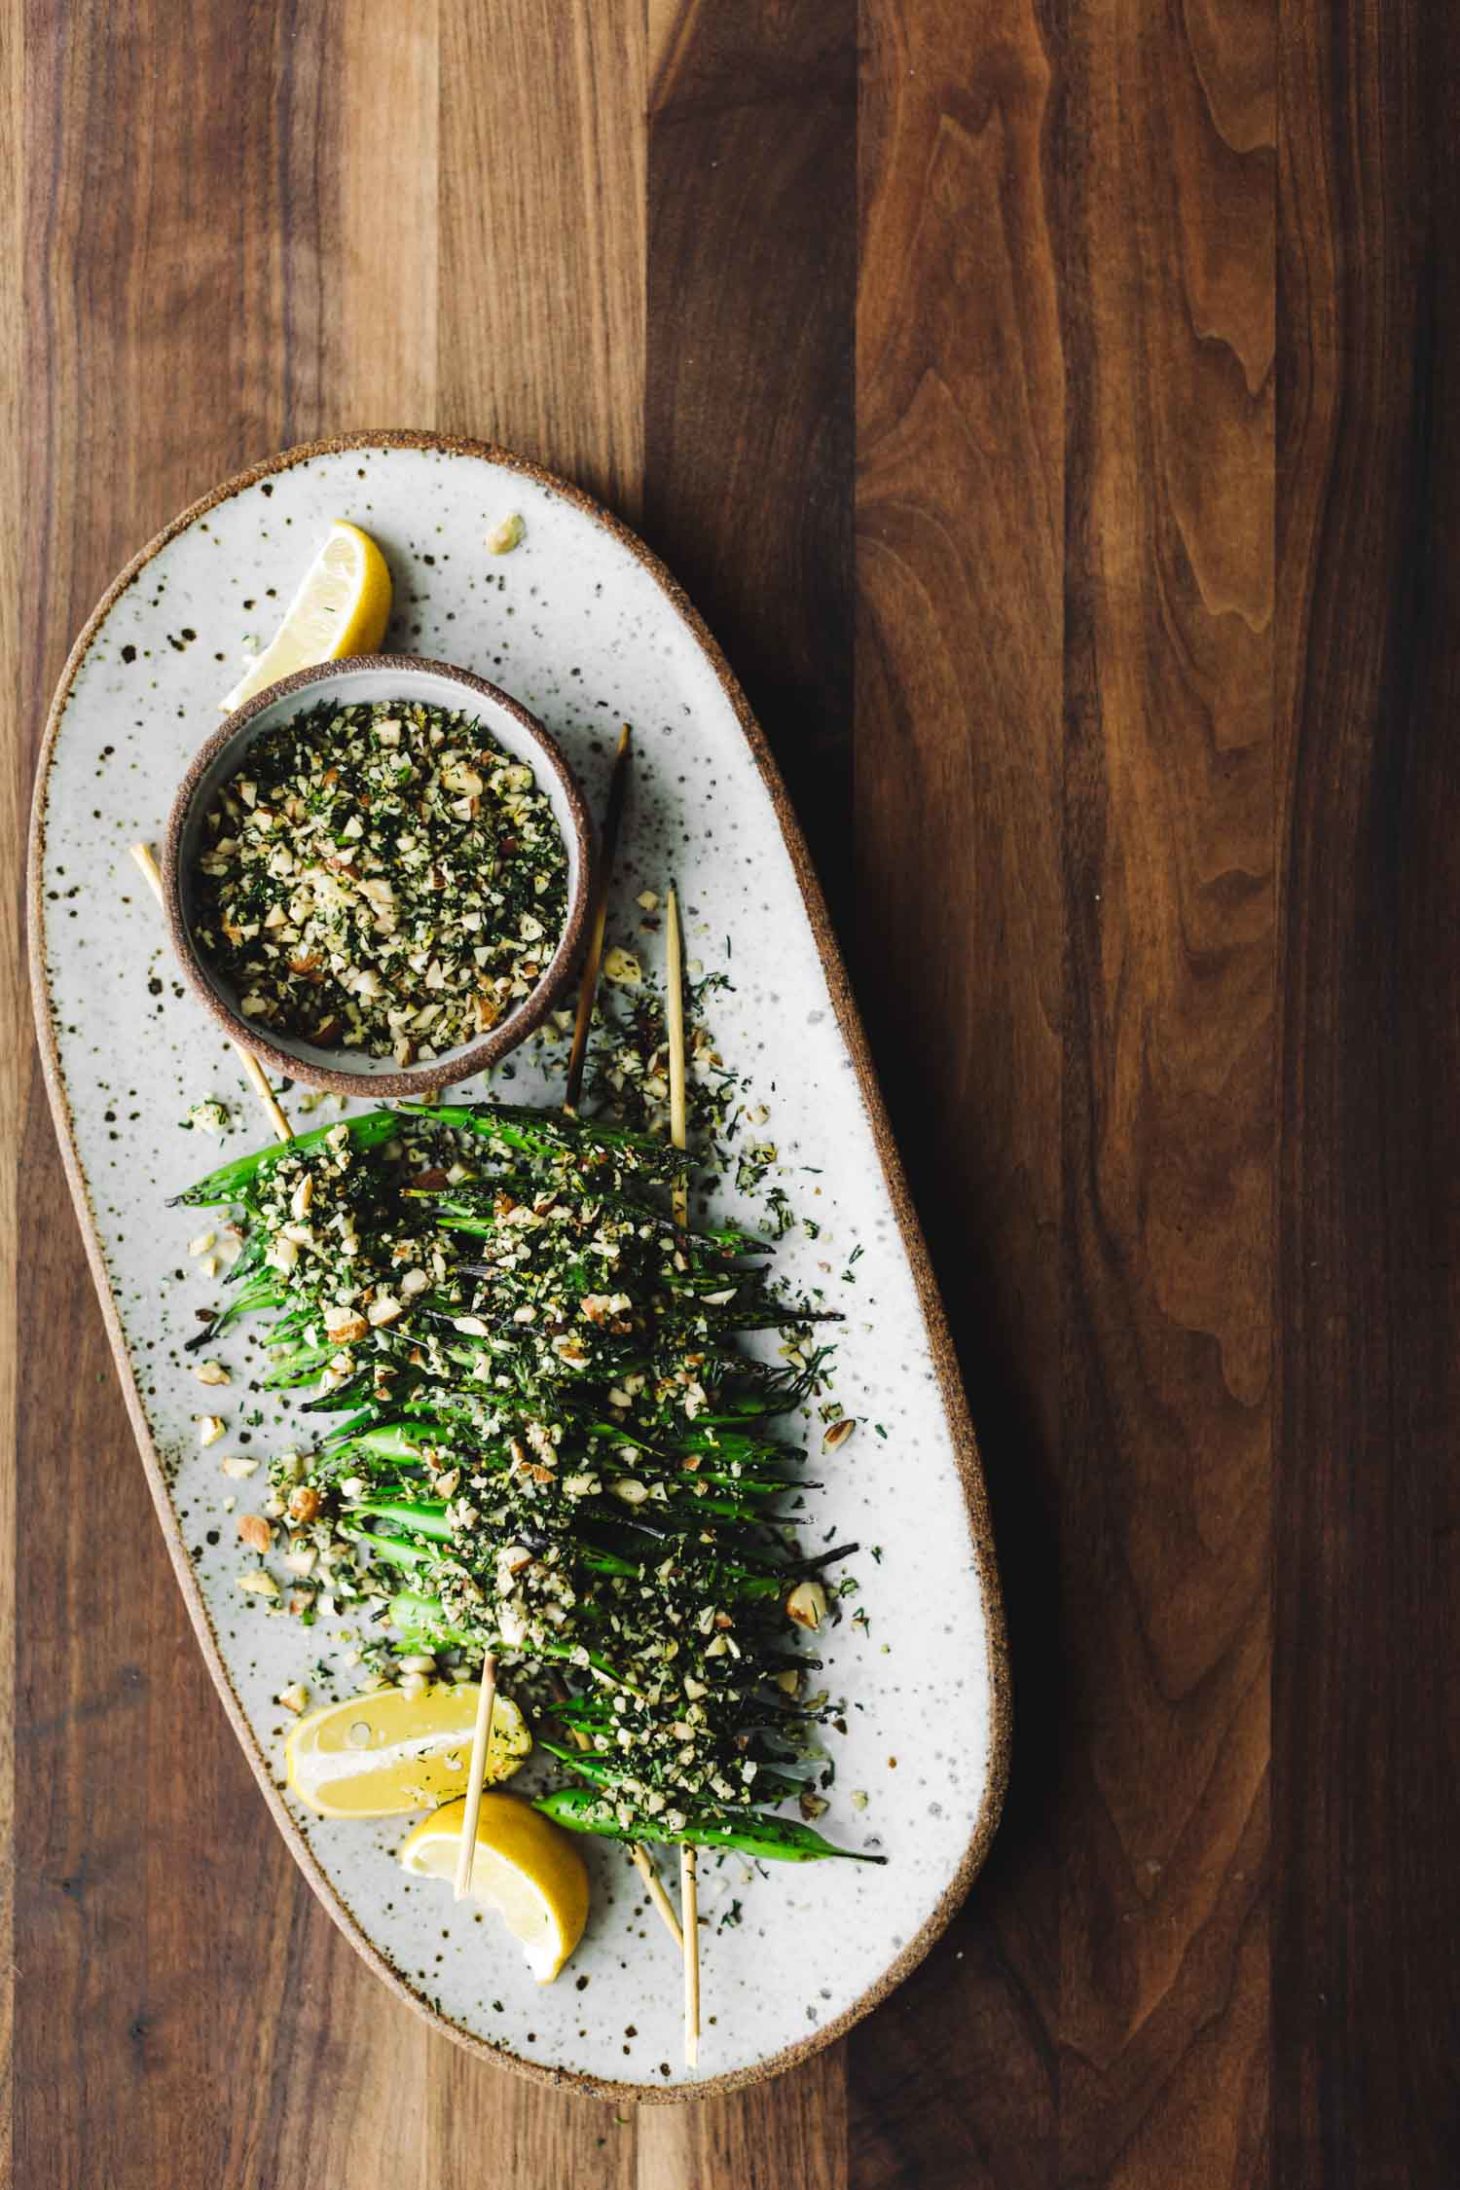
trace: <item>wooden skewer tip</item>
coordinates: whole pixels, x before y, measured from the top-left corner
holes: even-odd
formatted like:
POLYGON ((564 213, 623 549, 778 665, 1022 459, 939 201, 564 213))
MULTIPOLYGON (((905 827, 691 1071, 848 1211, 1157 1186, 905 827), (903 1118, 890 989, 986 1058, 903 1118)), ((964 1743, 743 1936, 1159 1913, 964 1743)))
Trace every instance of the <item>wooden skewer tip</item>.
POLYGON ((684 2054, 686 2066, 697 2066, 700 2028, 700 1978, 698 1944, 697 1859, 694 1846, 684 1846, 681 1850, 681 1898, 683 1933, 685 1990, 684 2005, 684 2054))
MULTIPOLYGON (((671 884, 666 892, 666 1015, 669 1067, 671 1140, 681 1151, 687 1147, 686 1041, 685 1032, 683 947, 677 889, 671 884)), ((700 1984, 696 1852, 693 1846, 681 1847, 681 1911, 684 1977, 684 2058, 687 2066, 697 2066, 700 2025, 700 1984)), ((688 1222, 688 1189, 682 1177, 674 1187, 675 1217, 682 1226, 688 1222)))
MULTIPOLYGON (((677 891, 672 883, 666 891, 666 1013, 669 1075, 671 1140, 676 1149, 687 1148, 687 1063, 684 1000, 683 942, 677 891)), ((682 1177, 675 1184, 673 1195, 676 1222, 684 1226, 688 1221, 688 1185, 682 1177)))
POLYGON ((575 1113, 580 1096, 588 1041, 603 952, 613 862, 626 792, 627 768, 631 739, 630 724, 622 724, 614 761, 601 837, 598 873, 588 926, 588 938, 580 984, 573 1038, 567 1070, 563 1108, 569 1114, 575 1113))
POLYGON ((483 1784, 486 1772, 495 1699, 497 1666, 495 1655, 488 1650, 483 1661, 479 1699, 472 1744, 468 1781, 455 1878, 455 1898, 459 1901, 469 1896, 473 1869, 483 1784))
POLYGON ((632 1860, 649 1894, 651 1902, 670 1934, 678 1951, 682 1953, 684 1948, 684 1936, 680 1920, 652 1858, 641 1843, 632 1843, 630 1851, 632 1860))
MULTIPOLYGON (((683 1951, 683 1935, 678 1916, 666 1891, 652 1858, 640 1842, 629 1843, 629 1854, 649 1893, 651 1902, 674 1940, 677 1950, 683 1951)), ((588 1736, 580 1728, 569 1726, 567 1731, 575 1749, 585 1753, 591 1746, 588 1736)), ((552 1683, 559 1702, 566 1700, 568 1692, 560 1677, 552 1683)))
MULTIPOLYGON (((620 730, 601 836, 599 871, 578 998, 573 1040, 567 1069, 563 1107, 565 1114, 574 1114, 579 1098, 605 937, 608 895, 626 788, 631 726, 624 722, 620 730)), ((654 1906, 680 1951, 684 1948, 681 1925, 651 1856, 640 1843, 631 1843, 629 1852, 654 1906)), ((587 1737, 574 1733, 575 1747, 588 1748, 587 1737)))
MULTIPOLYGON (((265 1112, 278 1140, 287 1141, 293 1138, 293 1132, 259 1060, 250 1052, 234 1041, 232 1046, 243 1071, 265 1112)), ((143 842, 130 846, 130 855, 161 904, 164 897, 162 875, 150 845, 143 842)))

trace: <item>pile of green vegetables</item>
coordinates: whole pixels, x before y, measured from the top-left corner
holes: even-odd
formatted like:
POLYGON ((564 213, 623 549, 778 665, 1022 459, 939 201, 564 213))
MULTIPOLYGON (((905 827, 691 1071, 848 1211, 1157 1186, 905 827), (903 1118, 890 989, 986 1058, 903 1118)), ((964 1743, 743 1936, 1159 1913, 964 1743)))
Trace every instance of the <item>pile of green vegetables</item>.
POLYGON ((805 1860, 840 1854, 807 1820, 820 1813, 815 1729, 826 1700, 805 1696, 806 1674, 819 1663, 797 1645, 829 1616, 822 1572, 855 1546, 804 1557, 787 1512, 802 1501, 804 1452, 776 1426, 817 1391, 824 1357, 811 1341, 826 1311, 776 1288, 763 1242, 732 1226, 696 1231, 675 1221, 670 1194, 689 1159, 664 1143, 628 1129, 540 1110, 483 1104, 378 1110, 224 1165, 180 1198, 189 1205, 228 1208, 241 1241, 228 1302, 192 1342, 199 1348, 240 1317, 266 1313, 270 1387, 316 1387, 307 1411, 342 1416, 313 1451, 274 1462, 268 1510, 299 1616, 348 1615, 398 1660, 500 1657, 505 1675, 550 1676, 560 1740, 539 1743, 561 1762, 564 1782, 538 1802, 562 1826, 626 1840, 732 1846, 755 1856, 805 1860), (755 1357, 743 1340, 757 1330, 790 1338, 775 1362, 755 1357))

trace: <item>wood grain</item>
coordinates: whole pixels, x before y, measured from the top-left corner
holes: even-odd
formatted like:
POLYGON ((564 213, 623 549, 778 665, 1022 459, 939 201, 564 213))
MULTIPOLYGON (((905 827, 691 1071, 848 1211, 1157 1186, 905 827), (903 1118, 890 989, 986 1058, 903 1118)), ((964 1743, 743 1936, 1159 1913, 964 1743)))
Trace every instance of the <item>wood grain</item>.
POLYGON ((850 777, 853 409, 854 393, 856 10, 849 0, 745 0, 733 8, 656 6, 649 163, 644 533, 679 576, 729 655, 796 800, 834 914, 845 908, 851 860, 850 777))
POLYGON ((405 8, 344 7, 337 16, 331 101, 339 138, 331 171, 320 178, 333 202, 335 230, 327 242, 320 269, 330 322, 328 389, 320 408, 329 426, 342 431, 437 423, 440 255, 436 216, 441 194, 441 29, 439 0, 414 0, 405 8))
POLYGON ((1459 2128, 1456 1794, 1460 1741, 1452 1695, 1460 1632, 1455 1425, 1460 1416, 1460 1207, 1454 1142, 1460 1091, 1460 869, 1456 832, 1460 445, 1455 428, 1460 332, 1453 240, 1459 203, 1451 131, 1460 42, 1453 13, 1296 5, 1284 18, 1281 206, 1279 712, 1287 725, 1282 975, 1277 1644, 1274 1666, 1274 2034, 1276 2172, 1285 2186, 1440 2183, 1453 2178, 1459 2128))
POLYGON ((852 2040, 860 2182, 1253 2182, 1263 2168, 1265 1807, 1274 949, 1272 660, 1273 61, 1261 18, 1241 9, 988 8, 971 40, 963 10, 877 8, 863 130, 864 224, 859 332, 859 771, 862 901, 882 905, 864 979, 968 1363, 997 1501, 1022 1723, 1007 1844, 961 1930, 965 1970, 928 1969, 898 2008, 852 2040), (953 2059, 988 2098, 969 2119, 953 2059), (1064 1623, 1051 1634, 1045 1607, 1057 1579, 1064 1623), (921 862, 940 887, 906 887, 921 862))
POLYGON ((603 7, 594 0, 571 0, 550 11, 496 0, 442 0, 441 135, 444 187, 440 198, 441 376, 435 425, 505 443, 558 469, 633 518, 639 509, 643 456, 646 27, 642 7, 603 7))
POLYGON ((1267 1817, 1275 895, 1272 707, 1274 158, 1272 52, 1255 11, 1242 7, 1194 19, 1115 12, 1074 53, 1071 87, 1092 145, 1069 190, 1070 344, 1081 382, 1068 497, 1065 792, 1067 945, 1062 1566, 1074 1633, 1103 1641, 1070 1661, 1061 1962, 1061 2143, 1110 2180, 1158 2185, 1199 2157, 1209 2182, 1250 2183, 1266 2159, 1265 1857, 1267 1817))
POLYGON ((1009 1809, 993 1859, 997 1887, 956 1923, 955 1940, 850 2047, 854 2181, 1028 2184, 1050 2181, 1054 2147, 1059 1875, 1047 1828, 1055 1775, 1059 1672, 1050 1634, 1059 1444, 1063 912, 1061 866, 1064 381, 1053 205, 1042 158, 1053 105, 1053 61, 1032 8, 1001 6, 973 25, 958 0, 913 11, 889 1, 868 8, 862 96, 857 478, 856 896, 853 972, 963 1359, 995 1507, 1015 1678, 1015 1759, 1009 1809))
MULTIPOLYGON (((15 1743, 15 1446, 17 1390, 19 1131, 28 1085, 31 1045, 23 966, 19 888, 7 886, 0 896, 0 1105, 13 1126, 0 1165, 0 2183, 13 2177, 15 1954, 13 1848, 16 1800, 15 1743)), ((0 442, 4 497, 13 510, 21 508, 24 351, 18 272, 23 234, 23 174, 17 123, 23 108, 23 43, 15 17, 0 12, 0 207, 9 277, 0 277, 0 442)), ((20 609, 22 547, 19 527, 11 523, 0 533, 0 846, 18 848, 23 840, 29 762, 15 704, 25 675, 20 609)))
POLYGON ((832 2048, 771 2084, 694 2106, 641 2110, 637 2124, 638 2164, 636 2190, 688 2190, 688 2186, 794 2184, 797 2190, 844 2190, 847 2179, 845 2075, 842 2048, 832 2048))
POLYGON ((0 176, 9 276, 0 304, 0 460, 18 523, 0 529, 0 825, 13 843, 37 730, 68 641, 112 570, 178 506, 253 455, 333 426, 431 424, 506 440, 638 512, 726 644, 786 770, 834 902, 959 1339, 995 1499, 1019 1693, 1014 1788, 995 1858, 944 1946, 849 2042, 762 2091, 644 2115, 534 2088, 462 2056, 381 1992, 292 1873, 196 1660, 140 1484, 63 1186, 15 978, 15 889, 0 902, 0 1038, 13 1128, 0 1169, 0 1414, 16 1454, 0 1475, 0 1631, 14 1636, 14 1761, 0 1664, 0 1783, 14 1819, 0 1920, 18 2184, 552 2190, 1080 2190, 1449 2189, 1460 2130, 1456 1422, 1460 1414, 1460 852, 1460 656, 1460 289, 1453 274, 1460 27, 1425 0, 611 0, 422 0, 390 10, 344 0, 0 1, 0 176))

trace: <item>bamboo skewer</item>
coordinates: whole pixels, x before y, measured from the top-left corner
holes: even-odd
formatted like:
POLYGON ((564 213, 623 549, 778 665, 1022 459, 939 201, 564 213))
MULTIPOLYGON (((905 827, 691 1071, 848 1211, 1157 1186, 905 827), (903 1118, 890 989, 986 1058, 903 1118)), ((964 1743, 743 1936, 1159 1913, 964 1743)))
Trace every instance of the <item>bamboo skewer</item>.
MULTIPOLYGON (((667 1021, 671 1139, 677 1150, 687 1148, 686 1049, 684 1007, 683 945, 677 891, 672 884, 666 892, 666 947, 667 1021)), ((697 1852, 693 1845, 682 1844, 680 1855, 684 1982, 684 2055, 687 2066, 697 2066, 700 2020, 700 1988, 697 1887, 697 1852)), ((675 1221, 682 1227, 688 1224, 688 1185, 682 1174, 673 1187, 675 1221)))
POLYGON ((455 1898, 459 1901, 469 1896, 476 1849, 476 1839, 482 1793, 489 1757, 489 1746, 496 1691, 496 1655, 489 1650, 483 1660, 478 1708, 475 1722, 464 1811, 455 1878, 455 1898))
MULTIPOLYGON (((673 1939, 678 1950, 683 1952, 683 1936, 680 1921, 656 1868, 641 1843, 632 1843, 629 1850, 635 1866, 644 1882, 652 1903, 673 1939)), ((567 1731, 576 1749, 585 1753, 592 1745, 580 1728, 568 1727, 567 1731)), ((554 1684, 560 1701, 567 1696, 566 1687, 559 1681, 554 1684)))
POLYGON ((686 2066, 697 2066, 700 2023, 700 1978, 698 1944, 697 1853, 693 1845, 681 1845, 681 1919, 683 1930, 684 1978, 684 2054, 686 2066))
MULTIPOLYGON (((567 1069, 563 1110, 575 1115, 580 1096, 605 938, 608 898, 615 852, 627 791, 631 728, 626 722, 622 726, 615 755, 601 834, 597 884, 590 914, 588 939, 580 984, 573 1040, 567 1069)), ((682 1950, 683 1938, 680 1922, 653 1861, 641 1843, 631 1843, 629 1853, 654 1906, 678 1946, 682 1950)), ((586 1739, 575 1734, 575 1746, 587 1748, 586 1739)))
POLYGON ((627 788, 630 727, 626 722, 621 729, 612 772, 601 837, 597 883, 590 915, 587 947, 580 985, 572 1046, 567 1071, 563 1110, 574 1114, 579 1102, 588 1041, 602 958, 612 866, 627 788))
MULTIPOLYGON (((243 1070, 261 1104, 278 1139, 287 1141, 293 1138, 293 1132, 258 1059, 235 1042, 231 1044, 243 1070)), ((143 842, 130 846, 131 856, 161 905, 163 901, 162 877, 150 845, 143 842)))
POLYGON ((630 1852, 635 1866, 644 1882, 654 1906, 679 1951, 684 1952, 684 1936, 680 1917, 675 1910, 655 1865, 642 1844, 632 1843, 630 1852))
MULTIPOLYGON (((666 956, 667 1018, 671 1143, 682 1151, 687 1147, 686 1052, 683 981, 683 951, 677 892, 672 884, 666 892, 666 956)), ((676 1222, 683 1227, 688 1223, 688 1187, 682 1174, 674 1186, 674 1206, 676 1222)))
MULTIPOLYGON (((597 882, 590 912, 588 936, 562 1107, 567 1114, 574 1115, 580 1098, 594 1004, 602 959, 612 867, 626 797, 631 730, 627 723, 621 725, 602 828, 597 882)), ((629 1852, 654 1906, 678 1946, 682 1948, 681 1926, 654 1863, 640 1843, 632 1843, 629 1852)), ((458 1857, 458 1899, 470 1877, 480 1796, 480 1779, 474 1740, 472 1776, 458 1857)), ((486 1704, 489 1665, 495 1681, 495 1662, 489 1655, 483 1670, 483 1707, 479 1709, 478 1732, 486 1704)), ((484 1766, 488 1747, 482 1737, 481 1760, 484 1766)))

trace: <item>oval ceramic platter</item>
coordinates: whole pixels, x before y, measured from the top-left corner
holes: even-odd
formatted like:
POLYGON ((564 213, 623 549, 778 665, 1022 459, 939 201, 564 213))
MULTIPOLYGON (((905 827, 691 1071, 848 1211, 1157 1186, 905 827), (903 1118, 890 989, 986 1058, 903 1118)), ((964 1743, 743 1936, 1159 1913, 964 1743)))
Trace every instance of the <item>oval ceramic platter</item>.
MULTIPOLYGON (((964 1895, 993 1833, 1005 1775, 1008 1711, 997 1591, 979 1463, 935 1293, 821 899, 763 741, 717 648, 669 576, 630 533, 580 493, 499 449, 384 433, 297 449, 229 482, 180 518, 118 578, 77 643, 56 697, 39 773, 32 848, 32 951, 41 1039, 58 1131, 154 1500, 205 1655, 277 1822, 318 1894, 380 1976, 462 2042, 538 2075, 598 2089, 671 2096, 756 2080, 825 2043, 878 2001, 925 1953, 964 1895), (610 939, 656 963, 663 941, 637 899, 679 880, 691 969, 729 977, 707 1009, 718 1050, 741 1077, 742 1125, 796 1212, 779 1265, 840 1307, 834 1400, 859 1428, 834 1454, 820 1456, 807 1538, 860 1543, 835 1626, 816 1637, 845 1732, 826 1732, 833 1777, 822 1830, 886 1863, 746 1866, 738 1856, 702 1864, 703 2035, 697 2072, 683 2067, 678 1960, 621 1848, 584 1841, 595 1885, 589 1931, 561 1980, 539 1988, 508 1937, 433 1880, 406 1880, 393 1859, 408 1821, 326 1822, 282 1789, 283 1688, 304 1676, 316 1701, 352 1691, 341 1646, 237 1587, 244 1563, 218 1454, 264 1457, 298 1439, 298 1419, 249 1386, 255 1342, 229 1336, 230 1388, 201 1390, 181 1349, 214 1292, 185 1253, 197 1217, 165 1201, 202 1172, 268 1137, 229 1049, 177 976, 157 908, 127 854, 135 839, 157 839, 178 782, 247 653, 265 640, 331 519, 351 518, 380 540, 396 579, 390 647, 454 662, 504 687, 547 723, 599 812, 618 723, 636 733, 629 810, 617 865, 610 939), (186 1125, 193 1106, 217 1098, 233 1122, 221 1144, 186 1125), (521 546, 493 556, 485 536, 514 511, 526 521, 521 546), (196 1419, 216 1402, 229 1427, 219 1447, 201 1450, 196 1419)), ((508 1067, 513 1099, 561 1099, 542 1051, 508 1067)), ((338 1114, 323 1096, 310 1123, 338 1114)))

